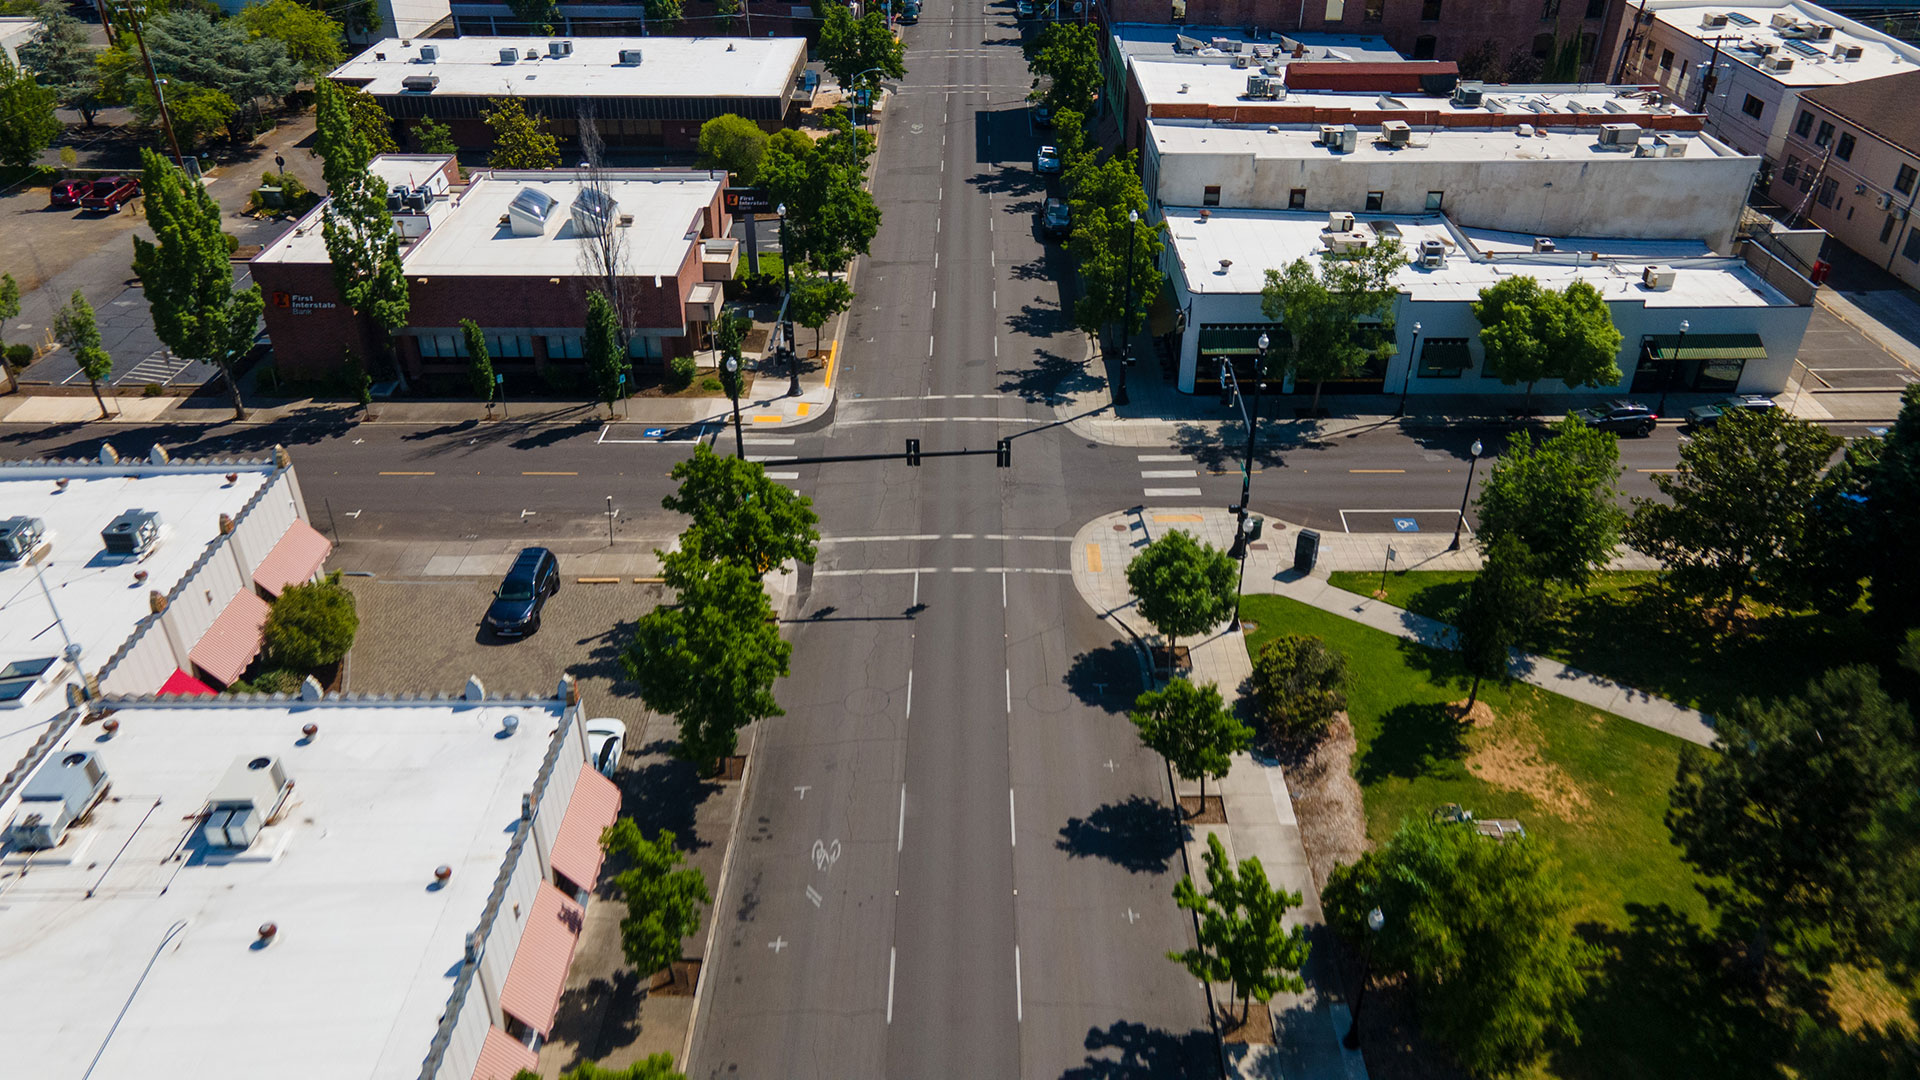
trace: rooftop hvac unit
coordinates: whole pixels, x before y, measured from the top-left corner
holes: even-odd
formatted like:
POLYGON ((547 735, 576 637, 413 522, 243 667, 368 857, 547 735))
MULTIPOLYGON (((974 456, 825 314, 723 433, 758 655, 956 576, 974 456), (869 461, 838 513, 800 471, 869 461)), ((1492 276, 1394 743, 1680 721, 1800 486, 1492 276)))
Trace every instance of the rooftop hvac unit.
POLYGON ((1237 53, 1241 52, 1242 42, 1236 39, 1221 37, 1214 37, 1211 41, 1212 47, 1221 53, 1237 53))
POLYGON ((1277 99, 1284 93, 1284 82, 1260 73, 1248 75, 1246 94, 1248 98, 1277 99))
POLYGON ((1775 72, 1785 72, 1791 70, 1794 64, 1793 57, 1768 55, 1760 58, 1760 65, 1763 70, 1775 72))
MULTIPOLYGON (((1875 204, 1877 209, 1884 210, 1888 209, 1892 206, 1893 200, 1893 196, 1889 193, 1881 193, 1876 196, 1875 204)), ((0 536, 4 535, 5 523, 0 523, 0 536)))
POLYGON ((1421 242, 1419 250, 1419 264, 1425 268, 1438 268, 1444 265, 1446 250, 1446 246, 1444 242, 1438 239, 1426 239, 1421 242))
POLYGON ((102 543, 109 554, 123 556, 144 554, 158 543, 160 523, 158 512, 135 509, 123 513, 114 519, 101 533, 102 543))
POLYGON ((1602 145, 1633 146, 1638 140, 1642 131, 1638 125, 1629 123, 1611 123, 1602 125, 1599 135, 1599 140, 1602 145))
POLYGON ((1175 52, 1195 52, 1204 47, 1203 43, 1197 39, 1184 35, 1176 34, 1175 52))
POLYGON ((1728 22, 1727 14, 1709 11, 1704 13, 1700 26, 1705 29, 1720 28, 1725 27, 1728 22))
POLYGON ((525 49, 524 59, 531 61, 539 59, 540 54, 537 49, 531 48, 525 49))
POLYGON ((570 40, 553 40, 548 43, 548 57, 557 59, 572 55, 573 47, 570 40))
POLYGON ((507 214, 512 234, 516 236, 539 236, 544 234, 549 217, 558 201, 538 189, 528 187, 522 189, 510 202, 507 214))
POLYGON ((579 191, 570 207, 571 218, 576 233, 583 236, 601 236, 619 219, 619 205, 606 191, 591 187, 586 187, 579 191))
POLYGON ((1333 233, 1341 233, 1353 231, 1355 218, 1352 212, 1342 211, 1329 212, 1327 231, 1333 233))
POLYGON ((1832 40, 1835 32, 1835 27, 1829 24, 1817 23, 1814 26, 1813 40, 1824 41, 1832 40))
POLYGON ((1808 23, 1796 23, 1792 25, 1779 28, 1778 33, 1782 38, 1791 40, 1814 39, 1818 37, 1820 30, 1818 24, 1808 23))
POLYGON ((1267 75, 1272 78, 1282 78, 1285 66, 1282 62, 1271 61, 1262 65, 1261 70, 1267 75))
POLYGON ((643 62, 643 51, 639 49, 622 49, 619 54, 619 64, 626 66, 637 66, 643 62))
POLYGON ((436 88, 440 80, 438 76, 428 75, 408 76, 402 79, 402 90, 413 92, 431 92, 436 88))
POLYGON ((439 50, 436 45, 428 44, 420 47, 419 59, 423 63, 435 63, 439 58, 439 50))
POLYGON ((1476 81, 1463 81, 1456 86, 1453 97, 1454 105, 1462 107, 1478 107, 1482 104, 1484 95, 1484 83, 1476 81))
POLYGON ((1351 153, 1357 148, 1358 130, 1355 125, 1320 125, 1320 144, 1337 153, 1351 153))
POLYGON ((1863 52, 1862 46, 1855 44, 1841 43, 1834 47, 1832 54, 1835 58, 1844 61, 1857 61, 1861 59, 1863 52))
POLYGON ((1777 30, 1797 25, 1797 16, 1791 12, 1773 13, 1770 22, 1771 27, 1777 30))
POLYGON ((502 64, 515 64, 518 58, 517 48, 509 47, 499 49, 499 62, 502 64))
POLYGON ((1532 250, 1536 253, 1551 253, 1556 251, 1556 243, 1551 237, 1537 236, 1532 239, 1532 250))
POLYGON ((42 543, 45 533, 45 523, 41 518, 25 516, 13 516, 0 521, 0 559, 15 561, 25 560, 42 543))
POLYGON ((1372 235, 1363 231, 1329 232, 1322 235, 1322 241, 1334 254, 1345 254, 1366 249, 1372 242, 1372 235))
POLYGON ((1648 143, 1635 145, 1635 157, 1662 158, 1671 156, 1673 151, 1673 145, 1668 139, 1657 136, 1648 143))
POLYGON ((7 829, 6 840, 15 849, 46 850, 57 846, 72 823, 83 817, 105 792, 109 778, 96 756, 86 751, 72 751, 48 763, 25 785, 17 813, 7 829))
POLYGON ((1406 121, 1392 120, 1381 123, 1381 140, 1385 142, 1391 147, 1404 147, 1410 144, 1411 128, 1406 121))
POLYGON ((1650 265, 1643 268, 1643 284, 1646 288, 1659 291, 1669 290, 1673 287, 1675 279, 1675 271, 1670 267, 1650 265))
POLYGON ((291 785, 281 760, 270 756, 237 759, 209 796, 203 834, 208 845, 213 847, 243 849, 250 845, 284 798, 291 785))
POLYGON ((1253 58, 1244 54, 1238 54, 1233 57, 1232 66, 1237 69, 1244 69, 1249 67, 1253 58))

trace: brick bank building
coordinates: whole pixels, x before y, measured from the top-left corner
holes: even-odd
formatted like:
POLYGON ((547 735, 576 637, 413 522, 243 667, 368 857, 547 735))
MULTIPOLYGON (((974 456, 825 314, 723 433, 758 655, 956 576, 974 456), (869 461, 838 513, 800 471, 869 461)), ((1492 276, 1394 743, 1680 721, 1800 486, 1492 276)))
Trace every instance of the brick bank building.
MULTIPOLYGON (((640 369, 695 350, 722 303, 721 286, 737 268, 737 242, 727 237, 731 222, 722 205, 725 174, 702 171, 612 170, 607 175, 612 205, 604 207, 573 171, 498 171, 476 174, 469 185, 455 185, 451 156, 389 155, 375 159, 371 170, 388 183, 410 297, 410 322, 395 334, 397 360, 410 379, 464 376, 467 350, 460 322, 470 318, 484 330, 493 366, 514 388, 573 383, 584 376, 583 346, 587 293, 598 281, 588 257, 597 228, 618 229, 624 251, 623 278, 635 311, 628 352, 640 369)), ((338 298, 322 234, 324 202, 252 260, 252 274, 266 295, 265 320, 280 375, 292 379, 323 379, 337 373, 349 351, 371 357, 382 345, 338 298)))

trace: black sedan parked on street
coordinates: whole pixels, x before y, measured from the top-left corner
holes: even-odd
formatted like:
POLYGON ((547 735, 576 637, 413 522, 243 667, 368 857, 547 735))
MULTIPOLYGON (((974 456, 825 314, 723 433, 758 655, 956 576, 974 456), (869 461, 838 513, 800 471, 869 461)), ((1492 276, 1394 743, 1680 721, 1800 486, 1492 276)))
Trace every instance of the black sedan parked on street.
POLYGON ((1618 434, 1630 434, 1638 436, 1649 436, 1655 428, 1658 417, 1650 408, 1639 403, 1622 399, 1606 403, 1596 408, 1575 410, 1573 414, 1589 427, 1618 434))
POLYGON ((560 584, 556 558, 547 548, 529 547, 520 552, 498 588, 483 620, 483 627, 502 637, 516 637, 528 635, 538 630, 544 605, 547 599, 558 591, 560 584))

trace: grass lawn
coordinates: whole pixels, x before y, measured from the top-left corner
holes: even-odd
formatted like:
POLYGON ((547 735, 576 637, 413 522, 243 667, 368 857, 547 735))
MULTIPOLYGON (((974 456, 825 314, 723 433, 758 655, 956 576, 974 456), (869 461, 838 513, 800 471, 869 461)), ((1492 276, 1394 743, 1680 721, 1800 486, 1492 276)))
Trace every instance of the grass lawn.
MULTIPOLYGON (((1767 611, 1744 631, 1722 639, 1689 620, 1672 621, 1655 572, 1626 571, 1601 573, 1589 593, 1573 595, 1561 615, 1537 634, 1529 649, 1584 670, 1711 713, 1724 712, 1742 695, 1774 697, 1799 692, 1816 674, 1836 666, 1873 659, 1880 651, 1857 618, 1779 611, 1767 611)), ((1472 571, 1414 571, 1388 574, 1386 589, 1388 603, 1437 618, 1447 618, 1463 601, 1472 571)), ((1377 573, 1341 572, 1330 575, 1333 586, 1369 596, 1381 584, 1377 573)))

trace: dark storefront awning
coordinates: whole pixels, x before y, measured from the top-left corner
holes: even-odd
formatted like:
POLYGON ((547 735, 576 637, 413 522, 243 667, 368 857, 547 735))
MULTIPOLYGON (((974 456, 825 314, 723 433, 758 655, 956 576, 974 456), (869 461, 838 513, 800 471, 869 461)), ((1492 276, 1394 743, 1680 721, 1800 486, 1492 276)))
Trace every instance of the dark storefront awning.
POLYGON ((1467 338, 1451 339, 1431 339, 1423 346, 1420 361, 1425 368, 1464 369, 1472 366, 1471 354, 1467 338))
POLYGON ((1198 346, 1200 354, 1217 356, 1238 355, 1252 356, 1258 353, 1258 339, 1264 333, 1269 336, 1269 349, 1284 350, 1290 347, 1291 339, 1287 331, 1278 326, 1256 324, 1229 326, 1210 325, 1200 327, 1198 346))
POLYGON ((1688 334, 1682 346, 1680 335, 1666 335, 1652 336, 1646 339, 1646 347, 1650 355, 1659 360, 1738 360, 1766 358, 1767 352, 1761 337, 1754 334, 1688 334))

